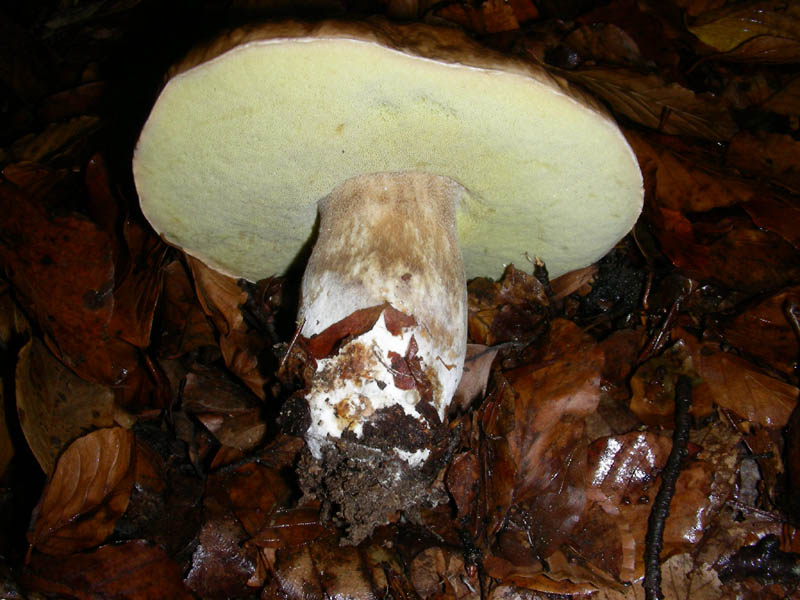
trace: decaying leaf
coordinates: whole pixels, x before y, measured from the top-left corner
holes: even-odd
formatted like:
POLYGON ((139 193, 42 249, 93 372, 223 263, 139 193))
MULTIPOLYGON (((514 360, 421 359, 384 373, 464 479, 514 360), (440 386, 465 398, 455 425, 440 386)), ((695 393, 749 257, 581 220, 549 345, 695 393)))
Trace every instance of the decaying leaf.
POLYGON ((528 552, 546 554, 548 548, 557 547, 577 523, 585 502, 583 471, 587 448, 583 443, 583 418, 595 409, 599 400, 600 373, 603 361, 601 352, 573 323, 555 320, 550 335, 551 343, 541 361, 507 372, 497 386, 494 399, 483 406, 481 418, 492 460, 488 484, 488 500, 495 512, 490 518, 489 531, 496 534, 502 525, 521 532, 527 531, 536 542, 536 548, 528 548, 528 552))
POLYGON ((725 320, 713 327, 726 342, 746 355, 782 372, 786 376, 792 376, 796 359, 800 354, 800 343, 787 318, 787 310, 793 306, 800 306, 800 286, 792 286, 756 303, 746 306, 734 317, 725 320))
POLYGON ((779 428, 785 426, 792 411, 798 400, 798 388, 760 372, 747 361, 730 353, 717 350, 713 344, 701 344, 690 334, 682 332, 679 337, 684 340, 692 357, 693 364, 698 374, 708 385, 715 404, 730 411, 746 421, 766 427, 779 428))
POLYGON ((676 83, 670 83, 658 74, 643 75, 635 71, 622 67, 613 68, 603 67, 586 67, 571 71, 559 71, 560 75, 583 86, 610 104, 614 111, 644 126, 665 134, 690 136, 712 141, 729 140, 734 136, 738 129, 728 108, 715 99, 702 96, 676 83))
POLYGON ((121 544, 103 546, 91 552, 55 557, 35 553, 25 572, 24 581, 29 590, 60 597, 76 598, 80 600, 94 600, 101 597, 134 600, 165 598, 177 600, 190 600, 194 597, 183 584, 180 566, 158 546, 142 541, 132 541, 121 544))
POLYGON ((339 546, 336 536, 326 535, 304 545, 279 551, 276 558, 273 583, 264 591, 272 597, 282 597, 288 600, 304 600, 308 598, 340 597, 361 600, 384 597, 389 589, 397 593, 396 597, 413 598, 414 588, 403 574, 404 570, 390 546, 382 546, 379 541, 366 542, 360 546, 339 546))
POLYGON ((160 318, 155 329, 160 332, 159 337, 153 340, 159 356, 166 359, 173 359, 191 351, 204 347, 211 347, 215 345, 214 332, 205 315, 198 300, 183 264, 176 259, 162 268, 163 284, 160 307, 160 318))
POLYGON ((730 165, 746 173, 769 180, 784 186, 795 193, 800 192, 800 143, 789 135, 773 134, 756 135, 749 133, 739 133, 732 140, 727 153, 727 160, 730 165))
POLYGON ((259 370, 258 357, 263 352, 267 342, 263 336, 250 332, 239 307, 247 301, 247 294, 240 288, 235 280, 210 269, 197 259, 187 257, 192 273, 198 298, 204 311, 211 319, 219 334, 219 346, 227 367, 241 379, 249 389, 261 398, 265 398, 264 388, 266 380, 259 370))
POLYGON ((75 439, 94 429, 110 427, 115 423, 115 408, 113 391, 109 387, 81 379, 54 357, 40 340, 33 337, 20 352, 16 368, 16 401, 20 424, 30 448, 45 473, 50 475, 61 452, 75 439))
POLYGON ((703 42, 718 52, 733 53, 738 58, 745 57, 748 61, 757 62, 769 59, 770 62, 796 62, 800 56, 800 9, 792 2, 769 1, 735 3, 701 15, 693 25, 689 26, 689 30, 703 42), (762 56, 766 51, 767 57, 762 56))
POLYGON ((468 576, 462 556, 439 547, 429 547, 415 557, 410 566, 410 579, 416 592, 422 599, 446 597, 455 600, 480 600, 480 585, 476 572, 468 576))
POLYGON ((35 512, 33 527, 28 536, 31 545, 44 554, 65 555, 96 546, 106 539, 113 530, 117 520, 127 509, 134 479, 135 467, 133 447, 134 437, 131 431, 118 427, 95 430, 71 443, 58 460, 55 470, 43 493, 35 512))
POLYGON ((533 339, 539 333, 549 306, 549 302, 543 285, 537 278, 510 265, 506 269, 500 282, 479 278, 469 282, 468 311, 468 321, 469 339, 474 343, 491 346, 506 342, 524 342, 533 339))
POLYGON ((40 133, 27 135, 14 142, 6 155, 0 155, 4 162, 17 161, 41 161, 55 158, 60 154, 72 152, 74 146, 85 143, 88 136, 99 128, 101 124, 100 118, 95 116, 81 115, 61 123, 51 123, 40 133))
POLYGON ((105 384, 119 384, 139 365, 135 347, 118 338, 110 329, 114 308, 114 266, 111 249, 113 245, 109 236, 86 218, 76 214, 51 214, 56 209, 46 203, 47 197, 63 177, 59 172, 46 171, 40 174, 45 183, 34 181, 29 193, 8 184, 0 184, 0 211, 5 217, 0 223, 0 259, 19 293, 25 309, 34 315, 47 335, 48 347, 66 364, 82 377, 105 384))

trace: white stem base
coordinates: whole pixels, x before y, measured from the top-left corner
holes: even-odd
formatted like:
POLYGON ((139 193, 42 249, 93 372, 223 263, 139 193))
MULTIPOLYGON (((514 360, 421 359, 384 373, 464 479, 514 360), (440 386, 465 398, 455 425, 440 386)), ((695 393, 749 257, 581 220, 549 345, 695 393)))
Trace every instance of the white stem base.
MULTIPOLYGON (((413 172, 368 174, 347 180, 320 203, 320 232, 303 278, 300 317, 303 337, 312 337, 358 310, 387 303, 414 320, 403 328, 388 326, 385 312, 370 329, 347 343, 337 354, 317 361, 317 371, 307 396, 312 422, 305 436, 315 458, 321 458, 321 445, 348 432, 360 440, 364 427, 380 410, 400 406, 403 414, 423 423, 431 418, 429 404, 442 423, 448 406, 460 381, 466 348, 466 284, 455 220, 456 206, 464 190, 456 182, 444 177, 413 172)), ((424 460, 424 446, 409 444, 393 449, 410 464, 424 460)))

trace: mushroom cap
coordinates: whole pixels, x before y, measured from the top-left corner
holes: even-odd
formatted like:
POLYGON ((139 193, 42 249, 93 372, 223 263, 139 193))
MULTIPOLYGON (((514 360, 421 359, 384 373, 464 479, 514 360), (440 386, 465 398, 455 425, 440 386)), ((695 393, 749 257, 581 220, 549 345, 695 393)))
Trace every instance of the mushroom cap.
POLYGON ((141 133, 133 158, 133 171, 143 213, 164 239, 225 274, 254 281, 284 272, 309 244, 319 201, 344 180, 364 173, 422 171, 452 178, 466 189, 456 214, 467 277, 499 277, 507 264, 541 258, 553 277, 596 261, 630 230, 642 209, 642 181, 636 158, 613 120, 592 101, 536 66, 492 52, 454 29, 376 21, 366 23, 326 22, 313 24, 290 22, 236 30, 191 53, 173 72, 158 98, 141 133))

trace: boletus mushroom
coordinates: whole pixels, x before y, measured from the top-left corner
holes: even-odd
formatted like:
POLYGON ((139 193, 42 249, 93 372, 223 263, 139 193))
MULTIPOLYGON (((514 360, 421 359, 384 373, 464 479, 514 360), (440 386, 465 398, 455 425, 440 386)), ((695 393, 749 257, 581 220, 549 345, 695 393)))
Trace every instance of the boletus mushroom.
POLYGON ((335 506, 350 526, 350 541, 358 541, 386 519, 441 496, 432 483, 447 454, 446 412, 462 374, 466 344, 466 278, 500 276, 506 264, 540 258, 553 277, 596 261, 630 230, 642 207, 642 182, 636 159, 614 122, 597 105, 533 65, 489 51, 453 29, 378 21, 366 23, 271 24, 233 32, 190 54, 172 73, 151 111, 134 152, 133 171, 143 213, 164 239, 222 273, 252 281, 285 272, 310 242, 318 216, 318 233, 302 281, 298 322, 302 336, 316 352, 313 378, 305 391, 307 452, 299 470, 303 490, 335 506))

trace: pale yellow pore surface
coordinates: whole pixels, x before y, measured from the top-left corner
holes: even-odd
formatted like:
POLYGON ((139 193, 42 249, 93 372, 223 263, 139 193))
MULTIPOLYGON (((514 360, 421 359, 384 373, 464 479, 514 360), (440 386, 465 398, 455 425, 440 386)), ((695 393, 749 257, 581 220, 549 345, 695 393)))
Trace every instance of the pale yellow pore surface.
POLYGON ((165 239, 227 274, 254 280, 283 272, 312 234, 318 201, 350 176, 385 171, 419 171, 451 177, 470 191, 459 206, 458 225, 467 276, 499 276, 507 263, 523 264, 536 256, 544 260, 553 276, 594 262, 631 229, 641 209, 641 180, 634 156, 613 122, 552 86, 520 74, 446 63, 405 54, 368 41, 297 38, 250 42, 173 78, 163 90, 142 132, 134 160, 134 174, 143 212, 165 239))

